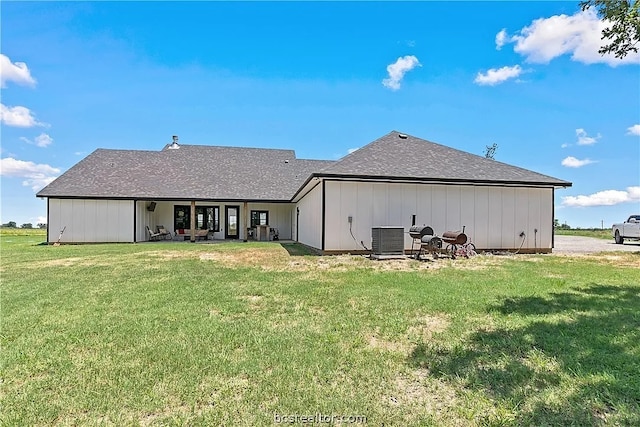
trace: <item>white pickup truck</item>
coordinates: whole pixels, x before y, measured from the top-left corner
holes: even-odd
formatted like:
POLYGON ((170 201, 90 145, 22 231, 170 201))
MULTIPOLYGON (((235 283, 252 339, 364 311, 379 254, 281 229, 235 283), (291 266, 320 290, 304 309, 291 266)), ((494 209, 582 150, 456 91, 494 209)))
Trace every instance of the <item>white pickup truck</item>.
POLYGON ((623 244, 625 238, 628 239, 640 239, 640 215, 631 215, 624 223, 618 224, 613 224, 612 229, 612 234, 617 244, 623 244))

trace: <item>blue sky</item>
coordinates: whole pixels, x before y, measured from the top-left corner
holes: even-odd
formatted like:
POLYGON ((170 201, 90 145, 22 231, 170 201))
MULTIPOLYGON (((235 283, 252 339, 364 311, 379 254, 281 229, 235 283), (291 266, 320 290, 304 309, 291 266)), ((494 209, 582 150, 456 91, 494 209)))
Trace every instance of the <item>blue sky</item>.
POLYGON ((495 159, 573 182, 573 187, 556 191, 556 218, 575 227, 606 227, 640 211, 640 55, 630 55, 622 61, 598 54, 601 24, 592 13, 581 13, 577 2, 411 2, 407 3, 183 2, 1 2, 1 174, 1 222, 45 222, 46 202, 35 197, 38 190, 97 148, 160 150, 176 134, 182 143, 295 149, 299 158, 337 159, 394 129, 482 156, 487 145, 498 144, 495 159))

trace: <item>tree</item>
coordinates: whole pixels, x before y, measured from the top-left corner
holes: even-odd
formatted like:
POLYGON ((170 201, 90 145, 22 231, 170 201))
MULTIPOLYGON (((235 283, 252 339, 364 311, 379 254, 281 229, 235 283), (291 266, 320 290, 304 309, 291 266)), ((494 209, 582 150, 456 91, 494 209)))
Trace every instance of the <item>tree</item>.
POLYGON ((494 143, 490 146, 486 146, 484 154, 486 158, 494 160, 495 153, 498 147, 499 146, 495 143, 494 143))
POLYGON ((603 29, 601 40, 611 41, 610 43, 601 47, 598 52, 603 55, 613 53, 615 57, 621 59, 630 53, 637 53, 638 49, 637 45, 640 41, 640 0, 585 0, 580 2, 580 6, 583 11, 593 7, 601 19, 610 22, 610 26, 603 29))
POLYGON ((37 227, 40 229, 45 229, 47 228, 47 224, 45 223, 37 223, 37 227))
POLYGON ((26 223, 22 224, 21 228, 24 229, 33 229, 32 223, 26 223))
POLYGON ((9 221, 8 223, 2 224, 2 227, 5 228, 17 228, 17 225, 15 221, 9 221))

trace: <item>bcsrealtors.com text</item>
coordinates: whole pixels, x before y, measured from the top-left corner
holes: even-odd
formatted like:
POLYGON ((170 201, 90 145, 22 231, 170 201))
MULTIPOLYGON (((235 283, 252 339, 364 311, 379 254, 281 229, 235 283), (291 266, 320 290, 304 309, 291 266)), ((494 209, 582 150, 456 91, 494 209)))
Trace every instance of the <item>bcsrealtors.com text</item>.
POLYGON ((365 424, 367 420, 366 416, 360 415, 346 415, 324 414, 319 413, 313 414, 292 414, 284 415, 275 413, 273 419, 275 424, 365 424))

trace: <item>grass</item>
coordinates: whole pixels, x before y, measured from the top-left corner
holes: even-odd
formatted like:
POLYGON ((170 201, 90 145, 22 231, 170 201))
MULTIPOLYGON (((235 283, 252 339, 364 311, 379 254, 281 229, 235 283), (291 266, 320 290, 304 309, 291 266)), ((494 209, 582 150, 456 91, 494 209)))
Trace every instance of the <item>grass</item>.
POLYGON ((46 240, 46 235, 47 229, 32 228, 34 229, 10 228, 0 227, 0 236, 36 236, 43 237, 43 241, 46 240))
POLYGON ((572 257, 549 255, 506 257, 489 256, 432 262, 403 261, 375 262, 353 256, 315 257, 301 247, 264 243, 192 244, 174 242, 61 246, 38 245, 41 236, 0 236, 2 295, 2 425, 272 425, 276 416, 314 414, 366 417, 367 425, 639 425, 640 416, 640 253, 572 257))
POLYGON ((598 238, 608 240, 613 240, 613 236, 610 228, 606 229, 556 229, 555 233, 559 235, 577 236, 581 236, 598 238))

